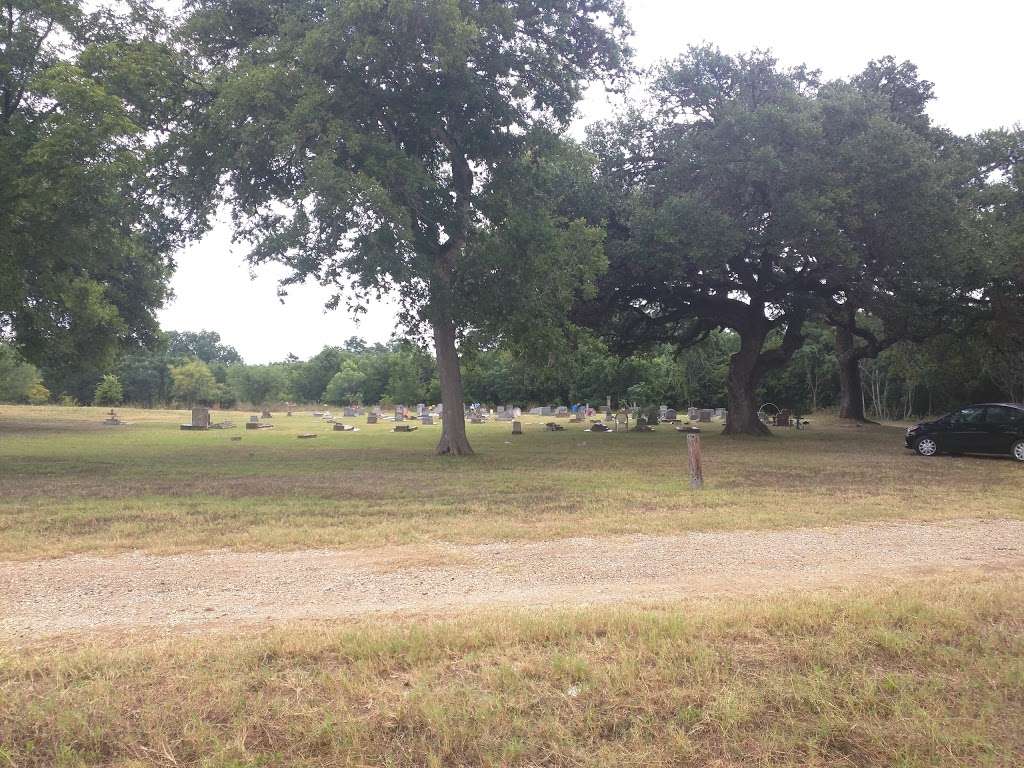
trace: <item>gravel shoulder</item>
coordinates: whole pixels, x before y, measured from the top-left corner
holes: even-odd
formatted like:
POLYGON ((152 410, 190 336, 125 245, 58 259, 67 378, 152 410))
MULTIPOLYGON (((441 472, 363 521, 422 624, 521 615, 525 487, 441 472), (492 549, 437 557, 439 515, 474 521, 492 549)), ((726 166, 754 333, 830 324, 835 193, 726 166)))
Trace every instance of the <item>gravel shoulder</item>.
POLYGON ((486 608, 541 606, 581 606, 632 601, 658 601, 810 590, 962 570, 1024 569, 1024 522, 1011 520, 962 520, 930 524, 905 522, 777 531, 691 533, 687 535, 568 539, 528 543, 391 547, 372 550, 307 550, 287 552, 213 551, 170 556, 129 554, 111 557, 75 556, 59 559, 0 563, 0 638, 20 641, 105 630, 185 630, 295 620, 317 620, 387 614, 453 613, 486 608))

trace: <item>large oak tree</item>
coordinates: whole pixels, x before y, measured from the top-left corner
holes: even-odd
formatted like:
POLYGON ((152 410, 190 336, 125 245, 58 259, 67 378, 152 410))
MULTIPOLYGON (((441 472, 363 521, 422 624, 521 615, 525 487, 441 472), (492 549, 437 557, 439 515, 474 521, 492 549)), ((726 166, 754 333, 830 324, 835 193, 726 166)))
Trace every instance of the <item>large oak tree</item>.
POLYGON ((609 195, 609 271, 602 280, 599 298, 580 313, 625 347, 667 341, 683 347, 697 342, 719 327, 739 335, 739 350, 732 356, 727 381, 729 405, 726 433, 764 434, 768 431, 757 418, 756 390, 764 373, 785 364, 800 346, 803 325, 813 310, 817 290, 836 250, 833 206, 820 109, 813 96, 818 85, 815 75, 803 69, 782 71, 770 55, 759 53, 733 58, 709 47, 695 48, 661 69, 653 85, 654 115, 632 114, 591 134, 591 146, 600 157, 609 195))
POLYGON ((801 346, 804 323, 822 318, 835 327, 845 415, 862 419, 858 362, 900 340, 931 336, 943 328, 943 319, 968 300, 966 257, 959 225, 958 193, 969 177, 950 138, 931 127, 923 111, 931 86, 918 80, 912 65, 875 61, 855 81, 823 83, 805 69, 781 70, 770 55, 759 53, 732 58, 710 48, 697 48, 662 68, 653 88, 654 113, 635 113, 594 133, 591 144, 600 157, 612 204, 609 211, 610 268, 590 312, 598 326, 627 346, 658 341, 692 345, 716 327, 737 333, 741 348, 732 357, 728 378, 729 410, 726 433, 765 434, 767 430, 756 417, 756 394, 764 373, 786 364, 801 346))
POLYGON ((837 199, 837 221, 850 254, 828 278, 821 315, 835 330, 835 346, 840 382, 839 417, 856 421, 866 421, 860 373, 861 363, 902 341, 920 342, 943 332, 975 304, 986 268, 977 251, 978 241, 968 235, 963 200, 978 169, 970 144, 932 125, 925 108, 933 97, 932 84, 920 78, 914 65, 887 57, 869 63, 863 72, 848 82, 831 82, 818 93, 823 106, 823 126, 831 146, 837 199))
POLYGON ((386 292, 397 293, 403 308, 402 319, 411 330, 430 327, 439 371, 444 414, 440 453, 469 454, 457 344, 462 331, 483 324, 500 329, 502 317, 553 314, 555 306, 572 298, 568 283, 600 263, 600 239, 594 229, 560 216, 556 205, 540 205, 560 193, 554 178, 572 174, 575 164, 550 134, 567 126, 587 81, 618 76, 624 66, 626 26, 620 0, 286 0, 257 4, 235 0, 202 0, 195 5, 185 33, 205 89, 197 91, 193 124, 168 166, 179 166, 193 183, 179 187, 179 205, 212 208, 220 195, 231 207, 238 237, 251 244, 251 262, 280 261, 293 269, 293 281, 312 276, 354 305, 386 292))

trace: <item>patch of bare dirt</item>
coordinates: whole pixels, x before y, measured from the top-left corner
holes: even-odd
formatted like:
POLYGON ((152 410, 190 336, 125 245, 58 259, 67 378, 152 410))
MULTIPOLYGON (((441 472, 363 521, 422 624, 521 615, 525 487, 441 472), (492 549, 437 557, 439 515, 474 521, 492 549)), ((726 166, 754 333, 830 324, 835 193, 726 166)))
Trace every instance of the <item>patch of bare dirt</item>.
POLYGON ((325 619, 382 614, 444 613, 505 606, 577 606, 632 601, 665 600, 806 590, 958 570, 1024 569, 1024 520, 960 521, 926 524, 904 522, 779 531, 722 532, 466 545, 401 546, 367 550, 317 550, 255 553, 216 551, 169 556, 134 554, 111 557, 75 556, 55 560, 0 562, 0 637, 22 640, 98 630, 180 629, 306 619, 325 619))

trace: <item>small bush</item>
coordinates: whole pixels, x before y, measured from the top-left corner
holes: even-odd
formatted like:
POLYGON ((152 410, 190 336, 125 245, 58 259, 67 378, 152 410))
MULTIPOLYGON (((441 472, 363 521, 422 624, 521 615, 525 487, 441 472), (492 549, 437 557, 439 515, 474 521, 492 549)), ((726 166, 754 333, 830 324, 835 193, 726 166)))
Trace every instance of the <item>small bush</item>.
POLYGON ((41 386, 41 377, 36 367, 28 363, 9 345, 0 344, 0 402, 29 402, 30 394, 36 386, 41 386))
POLYGON ((28 402, 33 405, 40 405, 45 404, 50 401, 51 394, 47 388, 40 383, 37 383, 32 386, 27 395, 28 402))
POLYGON ((120 405, 123 401, 123 389, 120 381, 115 375, 107 374, 102 379, 97 386, 94 396, 94 404, 99 406, 116 405, 120 405))

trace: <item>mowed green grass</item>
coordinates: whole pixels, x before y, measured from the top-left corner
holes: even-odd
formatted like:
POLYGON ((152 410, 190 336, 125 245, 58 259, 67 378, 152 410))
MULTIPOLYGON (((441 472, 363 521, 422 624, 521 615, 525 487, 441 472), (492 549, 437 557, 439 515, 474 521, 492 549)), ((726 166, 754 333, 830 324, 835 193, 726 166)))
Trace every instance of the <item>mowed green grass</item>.
POLYGON ((173 638, 144 643, 107 637, 0 653, 0 765, 20 768, 182 766, 197 768, 322 768, 342 766, 824 766, 986 766, 1016 768, 1024 763, 1024 586, 1020 576, 962 575, 956 580, 909 582, 836 594, 630 609, 537 613, 503 611, 443 621, 391 621, 282 627, 248 635, 173 638))
POLYGON ((526 418, 524 436, 513 437, 507 422, 468 426, 477 455, 456 459, 432 455, 440 427, 423 427, 410 434, 393 434, 390 424, 365 425, 365 418, 353 419, 361 431, 340 434, 310 415, 274 416, 275 430, 244 431, 245 413, 216 414, 235 421, 237 429, 205 432, 179 431, 187 412, 121 409, 127 427, 102 427, 103 408, 0 406, 0 557, 7 559, 140 549, 167 552, 222 547, 256 549, 375 545, 439 541, 478 541, 694 530, 796 527, 893 518, 931 520, 959 517, 1024 517, 1024 467, 1009 460, 973 457, 921 459, 904 448, 899 426, 851 428, 822 417, 805 430, 777 430, 773 439, 722 437, 719 424, 708 426, 702 436, 706 486, 700 493, 689 489, 684 436, 665 425, 653 433, 585 433, 581 425, 567 423, 565 432, 545 432, 540 418, 526 418), (317 432, 316 439, 297 440, 300 432, 317 432))

